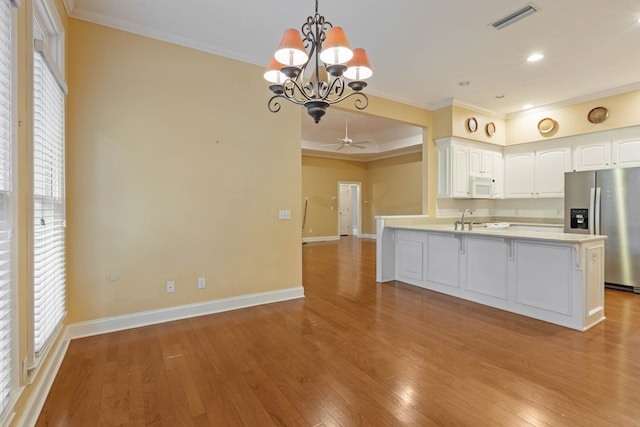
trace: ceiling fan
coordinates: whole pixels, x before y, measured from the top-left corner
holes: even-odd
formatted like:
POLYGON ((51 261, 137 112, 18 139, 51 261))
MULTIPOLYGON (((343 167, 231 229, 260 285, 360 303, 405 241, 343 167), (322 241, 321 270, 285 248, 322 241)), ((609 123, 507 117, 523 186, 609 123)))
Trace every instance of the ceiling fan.
POLYGON ((324 146, 329 146, 338 145, 336 150, 340 150, 346 147, 354 147, 364 149, 367 147, 359 144, 367 144, 371 141, 353 141, 348 135, 348 117, 345 121, 345 138, 338 138, 339 143, 328 144, 324 144, 324 146))

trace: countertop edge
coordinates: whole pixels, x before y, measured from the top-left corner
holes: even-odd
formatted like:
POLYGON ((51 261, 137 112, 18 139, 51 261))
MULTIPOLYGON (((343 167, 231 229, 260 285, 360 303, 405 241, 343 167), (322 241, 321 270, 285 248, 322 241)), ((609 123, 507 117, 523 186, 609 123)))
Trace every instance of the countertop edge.
POLYGON ((448 226, 448 228, 436 225, 426 225, 390 225, 384 228, 412 230, 415 231, 428 231, 441 233, 467 235, 472 236, 480 236, 515 239, 522 239, 577 244, 593 242, 607 239, 606 235, 592 235, 564 233, 552 233, 532 231, 518 231, 506 229, 487 229, 459 230, 455 230, 448 226))

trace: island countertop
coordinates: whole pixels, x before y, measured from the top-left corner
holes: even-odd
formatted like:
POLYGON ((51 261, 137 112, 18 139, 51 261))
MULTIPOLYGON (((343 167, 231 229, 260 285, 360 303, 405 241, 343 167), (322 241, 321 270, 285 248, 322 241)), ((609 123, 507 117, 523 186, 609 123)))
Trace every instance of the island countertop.
POLYGON ((474 225, 472 230, 464 229, 466 230, 455 230, 453 224, 416 224, 412 225, 386 225, 387 228, 437 232, 470 235, 480 235, 491 236, 514 239, 527 239, 578 244, 603 240, 608 237, 604 235, 594 235, 556 232, 550 231, 531 231, 519 229, 517 226, 506 228, 488 228, 485 224, 474 225))
POLYGON ((597 235, 563 233, 559 226, 550 227, 515 224, 508 228, 496 228, 473 224, 473 230, 454 230, 454 223, 400 223, 378 217, 376 281, 381 282, 396 280, 416 286, 582 331, 590 328, 604 320, 604 257, 606 235, 597 235))

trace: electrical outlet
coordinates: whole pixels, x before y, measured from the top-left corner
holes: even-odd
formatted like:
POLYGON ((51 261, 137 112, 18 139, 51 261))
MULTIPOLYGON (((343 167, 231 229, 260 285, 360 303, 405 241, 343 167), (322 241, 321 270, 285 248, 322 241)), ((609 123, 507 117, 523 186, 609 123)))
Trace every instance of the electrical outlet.
POLYGON ((204 277, 200 277, 199 279, 198 277, 198 288, 200 289, 204 289, 206 284, 205 282, 205 278, 204 277))
POLYGON ((166 291, 167 293, 171 293, 175 292, 175 282, 173 281, 170 281, 166 282, 166 291))

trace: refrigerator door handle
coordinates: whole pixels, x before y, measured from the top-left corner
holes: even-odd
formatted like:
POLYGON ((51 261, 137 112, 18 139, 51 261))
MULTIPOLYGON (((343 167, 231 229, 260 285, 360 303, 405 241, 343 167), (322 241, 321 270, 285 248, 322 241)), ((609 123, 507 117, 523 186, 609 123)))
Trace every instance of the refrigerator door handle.
POLYGON ((592 212, 588 214, 588 224, 589 234, 595 234, 594 231, 594 220, 595 208, 594 210, 595 204, 595 189, 593 186, 590 190, 590 195, 589 208, 592 212))
POLYGON ((596 235, 600 235, 600 221, 601 199, 601 188, 597 187, 595 191, 595 204, 594 208, 595 214, 595 233, 596 235))

